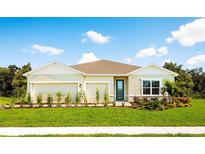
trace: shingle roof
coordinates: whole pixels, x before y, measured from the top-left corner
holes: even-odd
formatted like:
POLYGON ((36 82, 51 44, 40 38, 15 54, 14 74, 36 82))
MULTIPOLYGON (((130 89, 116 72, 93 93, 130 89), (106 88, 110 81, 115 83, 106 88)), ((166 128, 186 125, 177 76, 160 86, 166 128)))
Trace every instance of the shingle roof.
POLYGON ((132 71, 139 69, 140 67, 138 66, 126 64, 105 60, 98 60, 100 61, 96 61, 87 63, 79 64, 71 66, 71 67, 87 74, 126 74, 132 71))

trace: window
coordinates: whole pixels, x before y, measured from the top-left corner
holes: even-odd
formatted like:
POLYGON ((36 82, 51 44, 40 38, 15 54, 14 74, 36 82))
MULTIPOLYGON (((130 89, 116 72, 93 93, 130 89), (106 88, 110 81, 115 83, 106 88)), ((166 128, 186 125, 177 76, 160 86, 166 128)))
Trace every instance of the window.
POLYGON ((152 81, 152 95, 159 95, 160 87, 160 82, 158 81, 152 81))
POLYGON ((159 95, 160 93, 160 81, 158 80, 143 80, 143 86, 142 84, 143 88, 143 95, 159 95))
POLYGON ((150 95, 150 91, 151 92, 150 90, 151 88, 150 84, 151 86, 150 81, 146 80, 144 80, 143 83, 143 95, 150 95))

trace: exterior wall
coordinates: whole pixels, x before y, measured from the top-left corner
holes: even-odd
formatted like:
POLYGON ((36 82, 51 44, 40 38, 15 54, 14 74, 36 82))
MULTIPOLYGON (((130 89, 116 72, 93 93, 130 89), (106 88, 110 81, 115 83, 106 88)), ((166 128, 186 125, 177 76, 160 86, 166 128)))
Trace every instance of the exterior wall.
POLYGON ((63 64, 54 63, 50 65, 36 71, 32 73, 32 75, 37 74, 37 75, 48 74, 80 74, 80 72, 70 67, 62 65, 63 64))
POLYGON ((153 75, 147 74, 132 74, 134 75, 129 75, 128 80, 129 101, 132 101, 134 96, 138 96, 142 95, 141 90, 142 90, 141 87, 141 79, 158 79, 160 80, 162 85, 160 86, 163 86, 163 80, 175 81, 174 80, 175 75, 174 77, 172 74, 151 74, 153 75))

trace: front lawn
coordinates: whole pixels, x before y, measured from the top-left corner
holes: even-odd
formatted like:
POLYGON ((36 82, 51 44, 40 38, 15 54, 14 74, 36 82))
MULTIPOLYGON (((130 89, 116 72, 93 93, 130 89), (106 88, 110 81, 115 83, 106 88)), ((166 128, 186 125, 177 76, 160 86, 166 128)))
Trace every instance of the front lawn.
POLYGON ((6 97, 0 97, 0 104, 10 104, 10 103, 12 100, 12 98, 6 97))
POLYGON ((29 109, 14 109, 0 110, 0 126, 12 126, 17 127, 32 126, 30 127, 45 126, 43 127, 50 126, 205 126, 205 99, 192 100, 192 107, 188 107, 176 108, 171 109, 162 111, 153 111, 143 110, 128 108, 114 108, 110 107, 94 108, 93 107, 89 108, 51 108, 29 109))

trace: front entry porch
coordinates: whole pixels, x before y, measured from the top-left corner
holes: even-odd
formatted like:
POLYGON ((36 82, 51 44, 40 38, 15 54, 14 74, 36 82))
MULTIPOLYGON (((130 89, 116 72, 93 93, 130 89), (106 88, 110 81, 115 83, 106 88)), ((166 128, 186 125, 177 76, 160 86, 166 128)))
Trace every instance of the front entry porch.
POLYGON ((115 93, 114 100, 116 102, 127 102, 128 100, 128 96, 127 98, 128 94, 128 86, 127 88, 128 82, 128 77, 114 77, 114 95, 115 93))

